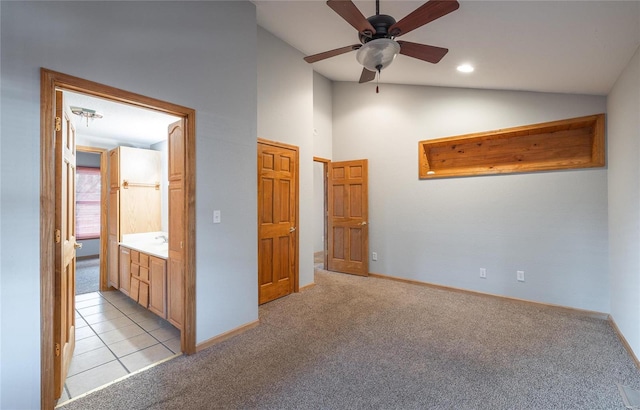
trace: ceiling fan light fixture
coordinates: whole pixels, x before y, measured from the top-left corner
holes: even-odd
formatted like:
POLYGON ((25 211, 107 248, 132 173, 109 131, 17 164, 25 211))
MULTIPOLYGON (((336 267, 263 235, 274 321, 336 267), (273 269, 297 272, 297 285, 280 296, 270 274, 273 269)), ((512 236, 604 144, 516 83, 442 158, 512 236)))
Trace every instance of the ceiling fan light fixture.
POLYGON ((103 114, 100 113, 95 110, 90 109, 88 108, 71 106, 70 109, 73 114, 77 115, 82 118, 86 118, 87 123, 86 124, 88 128, 89 123, 89 119, 93 120, 103 118, 103 114))
POLYGON ((357 50, 356 58, 360 64, 370 71, 379 71, 390 65, 400 51, 400 45, 394 40, 386 38, 380 38, 371 40, 364 44, 357 50))

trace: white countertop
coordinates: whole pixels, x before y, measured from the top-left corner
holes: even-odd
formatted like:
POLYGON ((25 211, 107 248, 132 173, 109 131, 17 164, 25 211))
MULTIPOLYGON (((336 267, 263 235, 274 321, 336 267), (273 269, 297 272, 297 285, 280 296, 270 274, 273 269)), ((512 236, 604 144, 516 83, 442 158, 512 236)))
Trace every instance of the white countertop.
POLYGON ((161 236, 168 238, 167 232, 150 232, 146 233, 123 235, 123 239, 119 244, 124 247, 141 252, 164 259, 168 259, 168 243, 164 241, 164 238, 157 238, 161 236))

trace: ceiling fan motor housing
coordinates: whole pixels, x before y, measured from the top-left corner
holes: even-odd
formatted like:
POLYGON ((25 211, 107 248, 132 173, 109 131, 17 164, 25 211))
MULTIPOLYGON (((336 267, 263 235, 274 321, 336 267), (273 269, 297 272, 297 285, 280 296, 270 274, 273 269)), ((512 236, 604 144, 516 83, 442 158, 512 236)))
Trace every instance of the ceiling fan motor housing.
POLYGON ((373 33, 359 33, 359 38, 361 43, 364 44, 371 40, 381 38, 389 38, 393 37, 388 33, 389 29, 392 25, 396 23, 396 20, 392 17, 388 15, 379 14, 370 17, 367 19, 377 32, 373 33))

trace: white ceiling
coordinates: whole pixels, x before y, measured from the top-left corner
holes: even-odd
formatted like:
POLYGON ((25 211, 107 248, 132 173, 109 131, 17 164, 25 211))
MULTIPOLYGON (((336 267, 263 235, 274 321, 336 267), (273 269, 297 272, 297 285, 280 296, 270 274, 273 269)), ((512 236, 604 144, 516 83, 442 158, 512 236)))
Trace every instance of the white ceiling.
POLYGON ((132 106, 127 104, 119 103, 79 93, 64 91, 64 102, 67 107, 73 106, 91 109, 101 113, 104 117, 100 119, 89 120, 88 125, 86 119, 73 115, 77 135, 88 140, 104 140, 111 144, 144 147, 167 139, 168 125, 178 120, 178 117, 147 109, 132 106))
MULTIPOLYGON (((382 72, 380 83, 424 85, 606 95, 640 44, 640 1, 502 1, 462 0, 458 10, 402 36, 402 40, 449 48, 449 53, 436 65, 401 55, 382 72), (457 73, 456 67, 464 62, 475 66, 475 72, 468 74, 457 73)), ((254 0, 257 10, 258 24, 304 54, 309 55, 353 44, 359 43, 356 31, 321 0, 291 1, 254 0)), ((358 81, 362 68, 356 61, 355 51, 312 64, 314 70, 333 81, 358 81)), ((380 0, 380 13, 390 15, 399 20, 421 5, 425 1, 380 0)), ((375 14, 375 0, 358 1, 354 3, 366 18, 375 14)))

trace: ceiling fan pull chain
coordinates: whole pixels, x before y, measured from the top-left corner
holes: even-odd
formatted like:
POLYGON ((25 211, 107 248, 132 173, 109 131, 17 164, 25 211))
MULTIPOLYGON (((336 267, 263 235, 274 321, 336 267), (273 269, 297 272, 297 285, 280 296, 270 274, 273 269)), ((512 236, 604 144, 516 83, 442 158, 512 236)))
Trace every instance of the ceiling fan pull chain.
POLYGON ((377 79, 376 90, 376 94, 380 93, 379 92, 379 81, 381 74, 381 66, 378 66, 377 69, 377 79))

